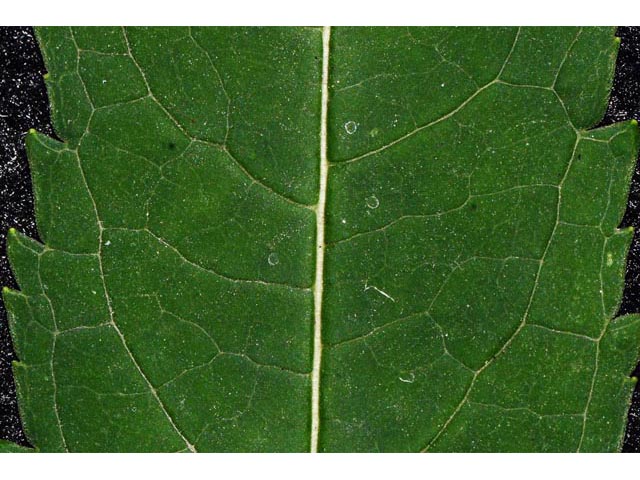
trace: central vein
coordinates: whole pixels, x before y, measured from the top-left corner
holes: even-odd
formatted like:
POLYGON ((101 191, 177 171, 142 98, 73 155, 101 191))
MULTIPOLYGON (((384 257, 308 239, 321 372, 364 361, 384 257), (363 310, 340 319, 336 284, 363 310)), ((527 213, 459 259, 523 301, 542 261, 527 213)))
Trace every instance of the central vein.
POLYGON ((329 65, 330 27, 324 27, 322 33, 323 54, 322 59, 321 106, 320 145, 320 176, 318 202, 316 208, 316 262, 314 292, 314 329, 312 383, 311 414, 311 453, 317 452, 320 423, 320 375, 322 351, 322 339, 321 334, 323 286, 325 238, 325 212, 327 185, 329 164, 327 156, 327 129, 329 65))

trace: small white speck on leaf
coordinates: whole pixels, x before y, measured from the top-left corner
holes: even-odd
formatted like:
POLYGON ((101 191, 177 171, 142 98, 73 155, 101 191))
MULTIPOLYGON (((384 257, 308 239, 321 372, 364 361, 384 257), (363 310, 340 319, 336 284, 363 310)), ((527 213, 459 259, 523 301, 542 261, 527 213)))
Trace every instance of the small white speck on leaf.
POLYGON ((379 200, 378 199, 375 195, 371 195, 365 199, 366 206, 370 209, 374 209, 378 208, 379 204, 379 200))
POLYGON ((408 374, 404 376, 402 375, 398 377, 399 380, 404 383, 413 383, 415 380, 415 375, 413 372, 409 372, 408 374))
POLYGON ((395 303, 395 299, 387 293, 384 291, 373 285, 369 285, 366 281, 365 283, 364 290, 365 292, 371 289, 372 289, 377 292, 384 297, 390 300, 395 303))
POLYGON ((269 265, 272 266, 279 264, 279 257, 277 253, 275 252, 271 252, 273 253, 270 253, 267 259, 269 265))
POLYGON ((351 135, 355 133, 357 130, 358 126, 356 122, 352 121, 347 121, 344 125, 345 130, 347 134, 351 135))

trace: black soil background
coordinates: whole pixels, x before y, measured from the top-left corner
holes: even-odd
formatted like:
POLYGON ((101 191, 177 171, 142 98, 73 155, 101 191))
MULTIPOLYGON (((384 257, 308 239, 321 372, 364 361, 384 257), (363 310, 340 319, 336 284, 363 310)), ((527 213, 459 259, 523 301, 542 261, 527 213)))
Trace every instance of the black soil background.
MULTIPOLYGON (((43 76, 46 71, 31 27, 0 27, 0 285, 18 288, 6 257, 6 232, 11 226, 34 238, 38 238, 34 215, 31 179, 24 146, 24 137, 30 128, 55 136, 50 121, 49 106, 43 76)), ((640 27, 619 27, 617 33, 621 40, 612 92, 606 115, 599 126, 634 118, 640 121, 640 27)), ((22 429, 16 400, 15 387, 11 371, 11 362, 17 359, 11 343, 4 304, 0 298, 0 439, 7 439, 28 447, 28 441, 22 429)), ((634 173, 627 208, 620 227, 635 226, 635 232, 628 258, 624 295, 618 315, 640 312, 640 161, 634 173)), ((640 452, 640 383, 634 391, 623 449, 624 452, 640 452)), ((629 375, 640 375, 639 366, 629 375)))

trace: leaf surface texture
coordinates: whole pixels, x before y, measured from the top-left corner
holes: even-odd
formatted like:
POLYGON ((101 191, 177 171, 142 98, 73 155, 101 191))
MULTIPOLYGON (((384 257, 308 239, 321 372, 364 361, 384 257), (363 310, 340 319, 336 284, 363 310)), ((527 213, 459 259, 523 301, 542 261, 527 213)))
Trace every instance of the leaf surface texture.
POLYGON ((638 129, 631 121, 593 130, 606 108, 617 48, 612 28, 39 28, 38 34, 49 72, 47 82, 58 141, 34 132, 27 137, 42 245, 14 231, 9 237, 9 255, 22 291, 5 291, 14 342, 21 361, 14 366, 25 432, 40 451, 618 451, 633 385, 628 376, 636 362, 640 322, 636 315, 613 319, 622 293, 625 260, 632 232, 619 229, 637 149, 638 129))

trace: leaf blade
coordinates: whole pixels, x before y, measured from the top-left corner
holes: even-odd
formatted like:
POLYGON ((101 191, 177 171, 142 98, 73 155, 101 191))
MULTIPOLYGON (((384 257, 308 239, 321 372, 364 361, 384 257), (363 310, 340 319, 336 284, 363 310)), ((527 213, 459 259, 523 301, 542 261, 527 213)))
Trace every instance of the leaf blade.
POLYGON ((43 29, 38 31, 48 67, 54 124, 65 144, 33 134, 27 139, 43 246, 11 234, 11 259, 24 294, 9 293, 13 332, 22 362, 16 372, 27 435, 41 449, 144 451, 307 451, 314 446, 312 419, 317 420, 320 451, 517 450, 613 450, 619 447, 631 385, 623 380, 637 353, 637 321, 627 318, 610 322, 619 302, 630 232, 618 230, 637 146, 637 126, 629 123, 588 131, 605 109, 617 47, 610 29, 334 29, 330 48, 318 29, 43 29), (313 330, 319 328, 318 305, 322 305, 322 359, 312 397, 313 330), (326 178, 326 214, 317 225, 313 203, 323 196, 320 178, 326 178), (321 84, 328 72, 327 95, 323 100, 321 84), (318 167, 324 153, 328 175, 318 167), (317 136, 326 127, 325 148, 317 136), (64 189, 53 181, 64 174, 64 189))

